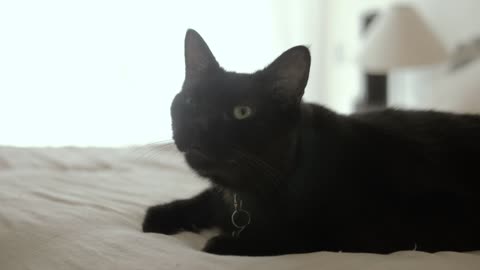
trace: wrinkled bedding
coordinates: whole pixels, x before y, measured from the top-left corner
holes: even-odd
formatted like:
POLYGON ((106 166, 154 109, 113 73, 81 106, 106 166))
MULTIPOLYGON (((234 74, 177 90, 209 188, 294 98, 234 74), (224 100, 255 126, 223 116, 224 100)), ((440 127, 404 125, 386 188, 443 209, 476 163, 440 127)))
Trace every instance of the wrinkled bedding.
POLYGON ((145 234, 141 232, 141 224, 145 209, 151 205, 190 196, 204 189, 208 183, 199 179, 184 165, 182 157, 174 151, 147 151, 142 148, 26 148, 0 147, 0 270, 25 269, 47 270, 60 269, 262 269, 369 269, 436 269, 480 269, 480 252, 463 253, 443 252, 432 254, 414 251, 403 251, 388 255, 337 253, 326 252, 272 257, 246 257, 210 255, 199 251, 206 238, 215 232, 207 232, 201 235, 187 233, 171 236, 156 234, 145 234))

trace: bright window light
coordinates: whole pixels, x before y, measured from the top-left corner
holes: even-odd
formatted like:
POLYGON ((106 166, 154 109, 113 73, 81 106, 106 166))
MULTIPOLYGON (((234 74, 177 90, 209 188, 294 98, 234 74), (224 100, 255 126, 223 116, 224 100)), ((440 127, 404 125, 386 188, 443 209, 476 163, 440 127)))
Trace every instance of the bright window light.
POLYGON ((241 1, 120 1, 116 0, 58 1, 25 1, 0 1, 0 144, 24 146, 119 146, 143 144, 171 139, 169 104, 173 97, 180 89, 184 76, 183 41, 187 28, 194 28, 204 37, 219 61, 225 68, 241 72, 251 71, 264 67, 287 47, 281 35, 275 34, 274 1, 245 0, 241 1))

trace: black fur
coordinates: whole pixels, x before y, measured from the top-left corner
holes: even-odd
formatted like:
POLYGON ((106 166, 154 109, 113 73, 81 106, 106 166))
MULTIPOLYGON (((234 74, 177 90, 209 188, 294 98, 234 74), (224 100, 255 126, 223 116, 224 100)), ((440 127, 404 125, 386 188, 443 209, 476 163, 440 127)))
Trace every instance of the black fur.
POLYGON ((477 171, 480 163, 480 116, 426 111, 387 110, 362 114, 340 115, 320 106, 302 102, 301 98, 308 79, 310 55, 305 46, 294 47, 283 54, 268 67, 253 74, 240 74, 226 71, 219 66, 203 39, 194 30, 188 30, 186 38, 186 76, 183 88, 172 103, 172 113, 174 139, 178 149, 184 153, 188 164, 199 174, 212 182, 212 187, 192 199, 179 201, 153 207, 148 210, 143 226, 143 231, 172 234, 182 230, 196 231, 207 228, 220 227, 224 233, 209 240, 204 250, 215 254, 256 255, 268 255, 320 251, 366 252, 387 253, 401 250, 444 251, 461 251, 480 250, 480 182, 477 171), (234 229, 229 219, 234 209, 232 196, 235 192, 243 202, 243 208, 251 213, 251 222, 237 239, 230 235, 234 229), (238 121, 232 112, 237 105, 250 106, 253 115, 238 121))

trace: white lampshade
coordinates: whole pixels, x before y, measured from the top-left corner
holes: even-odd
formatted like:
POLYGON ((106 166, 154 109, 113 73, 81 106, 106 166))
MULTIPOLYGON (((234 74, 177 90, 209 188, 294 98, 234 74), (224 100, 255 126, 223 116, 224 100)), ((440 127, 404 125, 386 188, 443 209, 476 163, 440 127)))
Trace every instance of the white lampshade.
POLYGON ((368 71, 372 73, 385 73, 393 69, 400 68, 427 65, 439 63, 447 58, 447 51, 428 25, 414 9, 406 5, 395 5, 381 15, 373 22, 367 35, 363 49, 360 56, 360 61, 363 67, 368 71))

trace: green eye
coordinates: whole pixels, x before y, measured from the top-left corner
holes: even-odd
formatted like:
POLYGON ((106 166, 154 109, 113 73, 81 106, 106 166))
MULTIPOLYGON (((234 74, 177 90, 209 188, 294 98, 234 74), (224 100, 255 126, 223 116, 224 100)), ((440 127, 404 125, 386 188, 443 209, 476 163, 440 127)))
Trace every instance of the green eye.
POLYGON ((241 120, 245 119, 251 116, 252 114, 252 110, 249 106, 245 106, 241 105, 243 106, 235 106, 233 110, 233 114, 236 119, 241 120))

